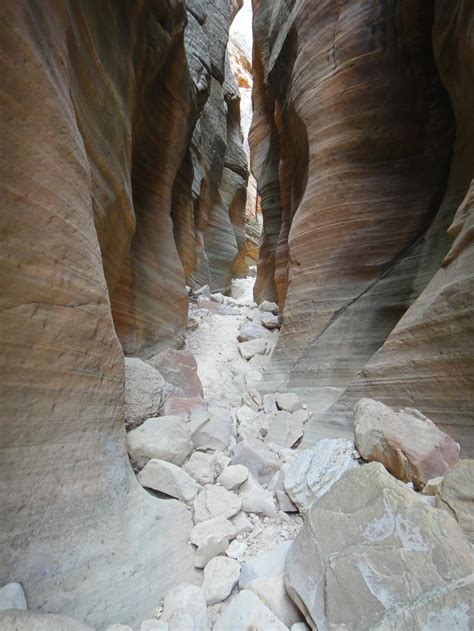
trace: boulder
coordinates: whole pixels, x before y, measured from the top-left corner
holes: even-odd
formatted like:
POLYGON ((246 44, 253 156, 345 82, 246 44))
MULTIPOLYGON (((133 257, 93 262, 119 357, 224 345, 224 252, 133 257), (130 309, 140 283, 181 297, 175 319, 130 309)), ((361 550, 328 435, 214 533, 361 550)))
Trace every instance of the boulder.
POLYGON ((274 330, 280 328, 280 322, 278 316, 273 315, 270 313, 262 313, 260 320, 263 327, 269 330, 274 330))
POLYGON ((194 500, 193 504, 194 510, 194 519, 196 523, 210 520, 216 517, 222 517, 229 518, 236 514, 241 510, 242 502, 241 498, 231 491, 229 491, 220 486, 212 485, 205 485, 194 500))
POLYGON ((196 398, 169 396, 164 403, 162 409, 163 415, 170 416, 179 416, 184 420, 191 423, 194 430, 210 418, 207 401, 200 398, 196 398))
POLYGON ((438 492, 442 482, 444 478, 441 475, 428 481, 423 488, 422 493, 427 496, 435 496, 438 492))
POLYGON ((298 395, 294 393, 289 392, 287 393, 276 393, 276 404, 279 410, 283 410, 289 412, 294 412, 298 410, 302 409, 302 404, 298 395))
POLYGON ((236 536, 248 533, 254 528, 252 523, 245 513, 242 512, 233 518, 232 522, 235 528, 236 536))
POLYGON ((160 373, 166 382, 168 391, 175 396, 188 398, 203 397, 203 391, 201 382, 197 372, 197 366, 195 358, 189 350, 180 350, 169 348, 162 351, 148 360, 148 363, 160 373))
POLYGON ((259 482, 268 482, 280 467, 280 462, 278 458, 263 441, 256 439, 249 438, 238 443, 234 449, 234 454, 232 460, 232 464, 244 464, 252 474, 256 477, 259 482))
POLYGON ((274 393, 270 393, 272 394, 266 394, 263 396, 263 400, 264 412, 267 414, 273 413, 278 411, 278 408, 276 402, 276 397, 274 393))
POLYGON ((248 583, 246 589, 254 592, 267 607, 274 613, 276 617, 289 627, 303 620, 303 616, 289 596, 286 590, 285 583, 284 573, 277 576, 257 578, 248 583))
POLYGON ((197 451, 194 451, 188 461, 183 465, 183 469, 197 482, 202 485, 213 484, 216 477, 216 463, 213 454, 209 454, 197 451))
POLYGON ((351 441, 344 439, 323 439, 314 445, 311 449, 299 451, 286 470, 284 481, 284 487, 289 497, 302 513, 306 512, 315 500, 323 496, 340 477, 349 470, 360 466, 354 455, 354 446, 351 441))
POLYGON ((201 425, 193 434, 192 439, 196 449, 222 450, 226 449, 229 444, 230 439, 233 430, 232 425, 232 419, 230 411, 223 408, 213 408, 210 412, 210 419, 201 425))
POLYGON ((365 460, 381 462, 394 476, 403 481, 411 481, 420 490, 430 479, 443 475, 458 463, 460 447, 451 437, 439 430, 433 422, 417 410, 406 408, 397 412, 380 402, 366 398, 358 401, 354 409, 354 431, 355 441, 358 451, 365 460))
POLYGON ((265 354, 267 347, 267 343, 266 339, 257 339, 249 341, 240 343, 238 345, 239 352, 243 359, 249 360, 253 357, 258 354, 265 354))
POLYGON ((227 490, 231 490, 241 485, 246 481, 249 476, 249 472, 247 468, 243 465, 231 465, 225 468, 216 481, 220 484, 227 490))
POLYGON ((293 543, 292 541, 286 541, 256 556, 249 559, 243 564, 240 576, 239 583, 240 588, 246 588, 249 583, 255 579, 265 577, 265 578, 278 576, 285 572, 285 563, 288 552, 293 543))
POLYGON ((278 314, 279 308, 277 304, 276 303, 265 300, 259 305, 259 310, 262 312, 267 313, 278 314))
POLYGON ((320 629, 338 628, 357 629, 448 629, 467 628, 467 614, 472 596, 472 563, 470 547, 460 527, 450 515, 427 505, 418 494, 391 476, 380 463, 372 463, 350 471, 312 506, 298 535, 287 556, 285 574, 287 590, 312 627, 320 629))
POLYGON ((13 582, 7 584, 0 589, 0 610, 17 609, 26 610, 27 608, 26 598, 22 586, 18 582, 13 582))
POLYGON ((194 567, 203 569, 209 561, 217 555, 225 553, 229 546, 229 541, 227 537, 220 535, 209 535, 203 543, 198 548, 194 556, 194 567))
POLYGON ((138 475, 138 479, 143 486, 160 492, 180 500, 188 502, 193 500, 198 492, 200 487, 197 482, 178 466, 164 460, 152 459, 145 466, 138 475))
POLYGON ((290 465, 290 463, 284 463, 279 471, 272 480, 271 487, 275 494, 278 506, 281 511, 293 513, 298 511, 297 507, 291 500, 285 489, 284 481, 290 465))
POLYGON ((263 489, 256 479, 251 475, 249 475, 247 480, 242 486, 239 492, 239 494, 242 500, 242 510, 248 513, 262 514, 271 517, 276 516, 276 507, 272 493, 263 489))
POLYGON ((183 631, 208 631, 208 623, 206 602, 201 588, 190 584, 181 584, 169 591, 165 596, 161 621, 168 623, 170 630, 183 631))
POLYGON ((231 558, 232 558, 237 560, 241 562, 246 552, 248 547, 246 543, 242 541, 234 540, 229 546, 226 551, 226 555, 231 558))
POLYGON ((254 323, 248 324, 242 328, 237 337, 239 342, 246 342, 263 338, 266 339, 268 336, 268 331, 264 327, 254 323))
POLYGON ((202 588, 207 604, 210 605, 223 601, 229 596, 239 579, 241 566, 239 562, 228 557, 221 556, 212 558, 205 567, 202 588))
POLYGON ((242 393, 242 405, 246 405, 256 412, 263 410, 263 397, 259 392, 255 390, 250 390, 252 391, 242 393))
POLYGON ((95 631, 92 627, 67 616, 54 614, 40 613, 30 611, 14 609, 0 611, 0 629, 3 631, 95 631))
POLYGON ((165 382, 161 374, 154 368, 142 360, 134 357, 125 357, 125 420, 127 429, 135 427, 148 418, 152 417, 160 411, 162 405, 165 392, 165 382))
POLYGON ((302 437, 304 432, 303 427, 303 423, 297 412, 294 414, 282 410, 271 415, 269 420, 268 427, 267 441, 285 447, 289 448, 293 447, 298 440, 302 437))
POLYGON ((245 631, 254 630, 288 631, 288 627, 279 620, 276 617, 269 608, 265 606, 253 592, 248 590, 242 590, 225 608, 217 620, 214 627, 214 631, 245 631))
POLYGON ((210 536, 219 537, 224 537, 230 540, 234 538, 237 534, 236 527, 226 518, 221 516, 196 524, 192 529, 190 535, 190 542, 197 546, 201 547, 207 540, 210 536))
POLYGON ((449 471, 440 486, 436 498, 436 506, 448 512, 454 516, 470 541, 474 544, 474 460, 462 459, 456 467, 449 471))
POLYGON ((127 440, 128 452, 132 461, 141 469, 152 458, 170 462, 177 465, 181 465, 192 450, 191 432, 189 427, 181 418, 174 416, 164 416, 162 417, 149 419, 140 426, 127 434, 127 440))

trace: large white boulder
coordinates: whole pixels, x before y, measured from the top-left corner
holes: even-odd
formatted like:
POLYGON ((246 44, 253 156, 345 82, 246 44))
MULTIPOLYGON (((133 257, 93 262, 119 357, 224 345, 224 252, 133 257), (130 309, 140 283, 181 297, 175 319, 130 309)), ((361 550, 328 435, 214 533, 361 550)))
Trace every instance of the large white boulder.
POLYGON ((190 535, 190 542, 199 547, 203 545, 210 536, 220 537, 224 537, 230 540, 236 536, 237 532, 235 526, 226 517, 220 516, 196 524, 192 529, 190 535))
POLYGON ((202 588, 207 604, 210 605, 223 601, 229 596, 235 586, 238 582, 240 574, 240 564, 237 560, 224 556, 216 556, 209 561, 205 567, 202 588))
POLYGON ((170 462, 177 465, 181 465, 193 449, 190 430, 187 423, 179 417, 173 416, 164 416, 157 418, 152 418, 127 434, 128 451, 131 459, 140 469, 153 458, 170 462))
POLYGON ((247 440, 243 440, 236 445, 231 463, 234 464, 241 464, 247 467, 250 472, 261 482, 268 482, 279 469, 281 464, 278 458, 263 441, 256 439, 248 438, 247 440))

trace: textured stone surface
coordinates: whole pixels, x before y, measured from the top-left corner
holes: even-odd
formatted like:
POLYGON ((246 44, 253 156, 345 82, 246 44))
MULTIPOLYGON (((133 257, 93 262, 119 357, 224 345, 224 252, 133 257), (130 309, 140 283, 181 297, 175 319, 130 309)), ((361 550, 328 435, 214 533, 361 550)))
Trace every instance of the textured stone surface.
POLYGON ((268 482, 274 474, 280 467, 280 463, 277 456, 273 453, 263 441, 256 439, 249 438, 238 443, 234 450, 234 454, 232 460, 232 464, 241 464, 247 467, 250 472, 257 478, 259 482, 268 482))
POLYGON ((264 229, 255 294, 256 299, 277 299, 283 312, 283 328, 261 388, 267 390, 296 389, 317 412, 305 439, 306 446, 325 436, 349 435, 351 409, 358 397, 369 396, 393 405, 415 406, 437 423, 454 426, 453 437, 462 436, 468 449, 473 449, 468 427, 472 418, 472 321, 465 306, 472 300, 472 257, 466 209, 449 233, 465 245, 442 263, 450 245, 447 230, 472 178, 473 138, 473 62, 470 13, 464 2, 440 0, 429 12, 419 1, 364 3, 353 0, 339 4, 261 0, 254 6, 254 117, 251 135, 252 162, 262 200, 264 229), (335 403, 355 378, 358 385, 339 406, 335 403), (464 222, 464 239, 458 235, 464 222))
POLYGON ((0 628, 10 631, 49 631, 94 631, 93 627, 82 623, 70 617, 61 615, 51 614, 44 614, 28 611, 8 610, 0 613, 0 628))
POLYGON ((445 510, 454 516, 470 541, 474 544, 474 460, 461 460, 457 466, 448 473, 440 485, 436 498, 436 506, 445 510))
POLYGON ((445 433, 440 431, 432 421, 414 409, 404 409, 397 412, 380 402, 369 399, 361 399, 354 408, 354 436, 357 449, 365 460, 381 462, 392 475, 405 482, 412 482, 417 489, 421 489, 430 479, 444 474, 456 465, 459 459, 459 445, 445 433))
POLYGON ((181 465, 192 450, 191 433, 189 426, 177 416, 164 416, 162 417, 149 419, 139 427, 133 430, 127 434, 127 441, 128 451, 131 459, 140 469, 153 458, 170 462, 177 465, 181 465))
POLYGON ((194 585, 186 584, 181 584, 176 587, 167 593, 164 600, 163 609, 161 620, 169 625, 170 629, 176 629, 180 631, 208 631, 208 624, 206 602, 201 588, 194 585))
POLYGON ((145 466, 138 475, 138 479, 143 486, 166 494, 177 499, 185 501, 192 501, 196 495, 200 488, 197 482, 178 466, 164 460, 152 459, 145 466))
POLYGON ((394 478, 378 463, 371 463, 349 473, 335 484, 329 492, 313 505, 303 527, 288 554, 285 571, 286 585, 290 595, 314 627, 325 629, 340 626, 354 629, 373 628, 407 629, 430 628, 436 620, 443 620, 439 628, 468 628, 469 612, 472 601, 472 558, 469 544, 455 520, 444 512, 427 506, 418 495, 394 478))
POLYGON ((249 582, 258 578, 280 576, 284 571, 285 563, 288 552, 292 544, 291 540, 276 546, 256 556, 249 559, 243 564, 240 577, 239 584, 241 588, 245 588, 249 582))
POLYGON ((166 381, 169 386, 169 390, 174 396, 191 398, 203 396, 202 384, 197 373, 197 364, 191 352, 187 350, 166 349, 147 361, 157 369, 166 381))
POLYGON ((140 359, 130 357, 125 359, 125 419, 127 428, 131 428, 135 427, 148 418, 155 416, 160 410, 165 394, 165 383, 163 377, 158 370, 156 370, 140 359))
POLYGON ((260 599, 275 615, 280 620, 289 627, 303 619, 303 615, 297 608, 286 592, 284 574, 278 576, 258 578, 248 583, 246 589, 254 592, 260 599))
POLYGON ((220 516, 197 523, 190 532, 190 542, 199 547, 203 545, 209 536, 224 537, 228 538, 230 540, 236 536, 236 529, 232 523, 226 518, 222 516, 220 516))
POLYGON ((242 505, 242 501, 233 491, 228 491, 222 487, 215 485, 206 485, 200 492, 195 499, 193 504, 194 508, 194 518, 196 523, 210 520, 219 517, 230 518, 240 511, 242 505))
POLYGON ((238 582, 240 574, 240 564, 237 560, 222 556, 211 559, 204 569, 204 576, 202 585, 202 589, 208 605, 214 604, 225 600, 230 594, 232 590, 238 582))
POLYGON ((276 514, 276 508, 272 493, 264 489, 251 474, 239 490, 239 494, 242 500, 242 510, 248 513, 262 514, 273 518, 276 514))
POLYGON ((269 608, 265 606, 253 592, 249 590, 242 590, 224 610, 216 622, 214 629, 216 631, 246 631, 249 629, 272 629, 272 631, 288 631, 288 627, 279 620, 276 617, 269 608))

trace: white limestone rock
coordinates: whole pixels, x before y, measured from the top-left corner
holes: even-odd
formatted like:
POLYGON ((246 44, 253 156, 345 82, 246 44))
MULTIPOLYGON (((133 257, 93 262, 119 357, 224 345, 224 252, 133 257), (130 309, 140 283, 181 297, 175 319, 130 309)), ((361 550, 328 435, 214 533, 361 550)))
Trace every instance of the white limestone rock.
POLYGON ((269 330, 277 330, 280 326, 280 322, 278 317, 270 313, 262 313, 260 320, 263 327, 269 330))
POLYGON ((193 527, 190 534, 190 542, 199 547, 203 545, 210 536, 219 537, 224 537, 231 541, 237 534, 236 527, 226 518, 221 516, 212 519, 200 522, 193 527))
POLYGON ((198 451, 194 451, 188 461, 183 465, 183 469, 197 482, 202 485, 213 484, 216 478, 216 465, 214 455, 205 453, 198 451))
POLYGON ((260 338, 266 339, 268 335, 267 331, 264 327, 260 325, 255 323, 251 323, 244 326, 239 333, 237 338, 239 342, 248 342, 253 340, 262 339, 260 338))
POLYGON ((267 313, 278 314, 279 308, 277 304, 273 302, 265 300, 258 307, 261 312, 267 313))
POLYGON ((188 426, 179 416, 164 416, 157 418, 150 418, 137 428, 127 434, 128 452, 132 461, 141 469, 152 458, 170 462, 177 465, 181 465, 193 449, 190 430, 188 426))
POLYGON ((309 509, 314 500, 322 497, 341 476, 349 470, 360 466, 353 453, 355 447, 351 441, 344 439, 324 439, 316 443, 311 449, 299 451, 288 468, 284 480, 285 489, 290 498, 300 511, 304 513, 309 509))
POLYGON ((284 573, 277 576, 257 578, 248 583, 246 589, 254 592, 267 607, 274 613, 276 617, 289 627, 303 620, 303 616, 291 599, 286 591, 284 573))
POLYGON ((292 502, 285 489, 284 482, 289 467, 289 463, 284 463, 281 468, 272 481, 271 487, 274 491, 279 509, 287 513, 297 512, 298 510, 297 506, 292 502))
POLYGON ((229 546, 226 551, 226 555, 231 558, 235 559, 239 561, 242 561, 246 552, 248 547, 246 543, 242 541, 234 540, 229 546))
POLYGON ((208 622, 206 602, 201 588, 190 584, 181 584, 169 591, 165 596, 161 621, 168 623, 171 631, 208 631, 208 622))
POLYGON ((236 536, 242 535, 248 533, 254 528, 252 523, 245 513, 242 512, 233 518, 232 522, 235 528, 236 536))
POLYGON ((210 535, 196 551, 194 558, 194 567, 203 569, 209 561, 217 555, 225 553, 229 546, 229 541, 227 537, 220 535, 210 535))
POLYGON ((269 608, 265 606, 255 594, 249 590, 242 590, 230 603, 223 611, 217 621, 214 627, 214 631, 248 631, 251 629, 257 631, 288 631, 288 627, 275 616, 269 608))
POLYGON ((268 434, 266 440, 271 443, 274 443, 283 447, 291 448, 303 435, 303 423, 300 417, 298 417, 297 413, 293 414, 285 411, 279 411, 270 416, 269 423, 268 434))
POLYGON ((249 360, 253 357, 258 354, 265 354, 267 347, 267 339, 256 339, 250 341, 239 343, 238 346, 239 352, 243 359, 249 360))
POLYGON ((276 393, 276 402, 278 409, 286 411, 291 413, 296 411, 302 409, 302 404, 297 394, 289 392, 290 393, 276 393))
POLYGON ((26 598, 21 584, 16 582, 5 584, 0 590, 0 610, 17 609, 22 610, 26 610, 27 608, 26 598))
POLYGON ((196 449, 209 450, 218 450, 223 451, 228 447, 233 430, 232 425, 232 420, 230 411, 222 408, 209 408, 209 413, 210 417, 208 421, 200 426, 198 430, 193 433, 192 440, 196 449))
POLYGON ((262 396, 259 392, 255 390, 251 390, 251 391, 243 393, 241 398, 242 404, 247 406, 256 412, 262 411, 263 407, 263 400, 262 396))
POLYGON ((149 619, 142 622, 140 627, 140 631, 170 631, 169 624, 161 620, 153 619, 149 619))
POLYGON ((220 484, 227 490, 232 490, 240 486, 248 479, 249 475, 248 468, 243 465, 230 465, 225 468, 216 481, 220 484))
POLYGON ((154 416, 159 412, 165 393, 165 381, 161 374, 154 368, 139 358, 131 357, 125 357, 125 420, 127 427, 133 427, 146 419, 154 416))
POLYGON ((210 605, 223 601, 229 596, 239 579, 241 566, 239 562, 228 557, 220 556, 212 558, 205 567, 202 588, 207 604, 210 605))
POLYGON ((249 583, 255 579, 265 577, 267 578, 281 575, 284 571, 286 558, 293 541, 286 541, 256 556, 249 559, 243 564, 239 581, 239 585, 241 589, 246 588, 249 583))
POLYGON ((268 414, 276 413, 278 410, 276 403, 276 398, 274 393, 270 393, 272 394, 265 394, 263 397, 263 408, 265 413, 268 414))
POLYGON ((180 500, 188 502, 193 500, 199 490, 200 485, 184 471, 180 468, 173 464, 162 460, 154 459, 149 461, 138 475, 139 482, 146 488, 150 488, 180 500))
POLYGON ((194 513, 194 519, 196 523, 206 521, 218 517, 230 518, 241 510, 242 502, 241 498, 231 491, 229 491, 220 486, 214 485, 205 485, 193 501, 194 513))
POLYGON ((250 472, 256 477, 259 482, 268 482, 279 468, 281 464, 278 458, 263 441, 256 439, 249 438, 238 443, 235 448, 232 460, 232 464, 242 464, 246 466, 250 472))
POLYGON ((256 479, 251 475, 249 475, 247 480, 242 486, 239 493, 242 500, 242 510, 248 513, 262 514, 270 517, 274 517, 277 511, 272 493, 263 489, 256 479))

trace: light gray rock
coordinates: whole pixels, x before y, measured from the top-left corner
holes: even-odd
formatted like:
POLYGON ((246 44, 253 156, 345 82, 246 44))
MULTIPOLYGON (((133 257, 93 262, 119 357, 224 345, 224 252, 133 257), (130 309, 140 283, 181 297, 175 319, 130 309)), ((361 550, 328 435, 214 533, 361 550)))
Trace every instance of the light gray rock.
POLYGON ((199 490, 200 485, 184 471, 176 465, 162 460, 153 459, 149 461, 138 475, 138 479, 143 486, 166 494, 179 500, 188 502, 193 500, 199 490))
POLYGON ((130 626, 117 623, 107 627, 106 631, 133 631, 133 630, 130 626))
POLYGON ((472 560, 470 546, 457 522, 447 513, 427 506, 422 497, 391 476, 380 463, 371 463, 349 472, 312 506, 286 560, 285 576, 286 586, 291 597, 315 628, 388 629, 392 630, 468 628, 469 611, 472 601, 472 560))
POLYGON ((263 489, 256 479, 251 475, 249 475, 247 480, 242 486, 239 492, 239 494, 242 500, 242 510, 248 513, 262 514, 270 517, 274 517, 277 511, 272 493, 263 489))
POLYGON ((139 358, 131 357, 125 357, 125 419, 127 427, 133 427, 146 419, 154 416, 159 412, 165 392, 165 381, 161 374, 154 368, 139 358))
POLYGON ((239 579, 241 566, 239 562, 228 557, 215 557, 209 561, 204 570, 204 575, 202 588, 207 604, 210 605, 223 601, 229 596, 239 579))
POLYGON ((95 631, 92 627, 67 616, 52 614, 45 614, 25 610, 12 609, 8 610, 0 611, 0 629, 3 631, 95 631))
POLYGON ((202 485, 211 484, 215 483, 216 473, 216 465, 214 455, 201 452, 195 451, 191 456, 187 462, 183 465, 183 469, 197 482, 202 485))
POLYGON ((259 482, 268 482, 279 468, 281 463, 278 458, 263 441, 256 439, 249 438, 238 443, 234 449, 234 454, 231 460, 232 464, 244 464, 252 474, 256 477, 259 482))
POLYGON ((210 536, 220 537, 224 537, 231 541, 237 534, 236 528, 227 518, 220 516, 197 524, 193 527, 190 533, 190 542, 197 546, 201 547, 210 536))
POLYGON ((194 566, 197 568, 204 568, 209 561, 217 555, 225 553, 229 546, 229 542, 228 538, 220 535, 209 535, 202 545, 197 549, 194 558, 194 566))
POLYGON ((238 487, 244 483, 249 476, 248 468, 243 465, 237 464, 239 465, 230 465, 224 469, 224 470, 220 475, 217 480, 218 483, 222 485, 225 489, 230 490, 234 489, 238 487))
POLYGON ((288 463, 284 463, 272 482, 271 487, 274 491, 279 509, 285 512, 293 513, 298 511, 297 507, 291 500, 286 491, 284 484, 285 477, 290 465, 288 463))
POLYGON ((262 339, 266 339, 268 335, 267 331, 264 327, 254 323, 246 325, 242 329, 237 336, 238 342, 248 342, 253 340, 262 339))
POLYGON ((278 316, 276 316, 270 313, 262 313, 260 320, 263 327, 269 330, 274 330, 279 328, 280 324, 278 316))
POLYGON ((263 396, 263 400, 264 412, 267 414, 276 413, 278 410, 276 403, 276 398, 274 393, 270 393, 272 394, 266 394, 263 396))
POLYGON ((153 619, 149 619, 142 622, 140 627, 140 631, 169 631, 169 624, 161 620, 153 619))
POLYGON ((279 310, 278 306, 276 303, 264 300, 259 306, 259 310, 262 312, 267 313, 277 314, 279 310))
POLYGON ((248 546, 245 542, 236 540, 234 540, 229 546, 226 551, 226 555, 231 558, 235 559, 241 562, 247 550, 248 546))
POLYGON ((174 416, 164 416, 157 418, 152 418, 127 434, 128 451, 131 459, 140 469, 152 458, 163 460, 177 465, 181 465, 193 449, 190 430, 188 426, 181 418, 174 416))
POLYGON ((194 519, 196 523, 210 520, 216 517, 222 517, 229 518, 236 514, 241 510, 242 502, 241 498, 231 491, 229 491, 220 486, 214 485, 205 485, 193 501, 194 513, 194 519))
POLYGON ((310 627, 304 622, 299 622, 292 625, 290 631, 311 631, 310 627))
POLYGON ((347 471, 360 466, 353 454, 354 448, 352 441, 344 439, 323 439, 314 445, 311 449, 299 451, 287 469, 284 480, 285 490, 292 501, 303 514, 309 509, 314 500, 322 497, 341 476, 347 471))
POLYGON ((251 629, 257 631, 288 631, 288 627, 279 620, 276 617, 270 609, 264 605, 256 595, 249 590, 242 590, 227 606, 217 620, 213 631, 248 631, 251 629))
POLYGON ((207 422, 201 425, 197 431, 193 434, 192 439, 195 449, 224 450, 228 447, 232 433, 232 420, 230 411, 222 408, 213 408, 209 410, 210 418, 207 422))
POLYGON ((249 532, 254 528, 252 523, 245 513, 240 513, 233 518, 232 522, 235 528, 236 534, 235 536, 241 535, 245 534, 249 532))
POLYGON ((451 437, 439 430, 431 420, 415 409, 406 408, 397 412, 380 402, 365 398, 358 401, 354 408, 354 431, 355 443, 360 454, 365 460, 381 462, 390 473, 400 480, 413 483, 416 489, 421 489, 432 478, 444 475, 447 471, 455 466, 459 460, 460 447, 451 437))
POLYGON ((17 609, 26 610, 27 608, 26 598, 21 584, 16 582, 5 584, 0 590, 0 610, 17 609))
POLYGON ((239 343, 238 346, 239 352, 243 359, 250 360, 254 355, 261 354, 265 354, 267 347, 267 339, 256 339, 250 341, 239 343))
POLYGON ((215 464, 216 474, 219 476, 230 463, 231 459, 225 453, 220 451, 216 451, 213 455, 214 462, 215 464))
POLYGON ((269 418, 264 412, 259 412, 257 413, 245 406, 246 408, 246 412, 241 412, 237 414, 238 424, 238 436, 241 440, 252 439, 261 440, 268 434, 269 418))
POLYGON ((211 294, 210 289, 208 285, 205 285, 193 292, 199 298, 204 298, 210 300, 211 298, 211 294))
POLYGON ((422 491, 424 495, 431 496, 435 496, 439 490, 439 489, 444 478, 441 475, 428 481, 424 487, 422 491))
POLYGON ((296 623, 300 622, 304 619, 302 614, 290 598, 286 591, 284 573, 277 576, 257 578, 247 584, 246 588, 256 594, 260 599, 275 615, 280 620, 289 627, 296 623))
POLYGON ((243 564, 239 581, 239 585, 241 589, 245 588, 252 581, 258 578, 265 578, 278 576, 284 573, 285 565, 285 561, 289 550, 293 542, 291 541, 286 541, 256 556, 249 559, 243 564))
POLYGON ((268 434, 266 438, 267 441, 285 447, 289 448, 293 447, 298 440, 303 436, 303 422, 297 415, 297 413, 293 414, 285 411, 279 411, 270 416, 268 427, 268 434))
POLYGON ((286 411, 291 413, 296 411, 302 409, 302 404, 297 394, 289 392, 290 393, 276 393, 276 402, 278 409, 286 411))
POLYGON ((181 584, 168 592, 165 596, 161 620, 168 623, 171 631, 208 631, 208 622, 206 602, 201 588, 190 584, 181 584))
POLYGON ((455 468, 448 472, 441 484, 436 497, 436 503, 437 507, 442 509, 454 516, 470 541, 474 544, 474 460, 462 459, 455 468))
POLYGON ((263 400, 262 396, 259 392, 255 390, 250 390, 252 391, 242 393, 242 405, 246 405, 256 412, 262 411, 263 407, 263 400))

